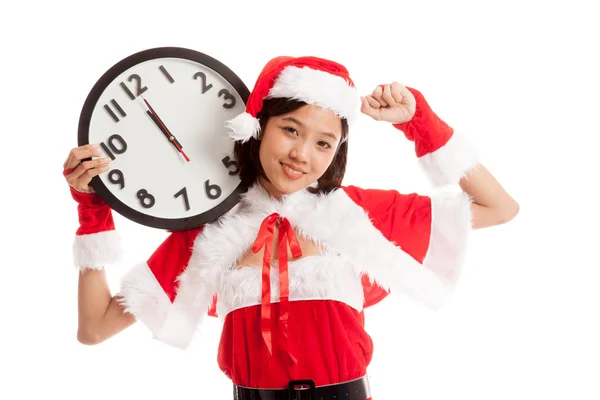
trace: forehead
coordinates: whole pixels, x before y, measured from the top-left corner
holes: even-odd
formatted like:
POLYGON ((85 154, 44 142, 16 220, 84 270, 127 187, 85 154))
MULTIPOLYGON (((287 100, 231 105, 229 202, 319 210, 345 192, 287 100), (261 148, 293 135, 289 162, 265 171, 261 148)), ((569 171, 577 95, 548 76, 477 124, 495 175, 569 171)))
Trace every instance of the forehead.
POLYGON ((306 105, 292 112, 279 116, 279 118, 298 124, 310 131, 317 132, 317 133, 326 132, 332 133, 339 138, 342 133, 341 120, 334 112, 314 105, 306 105))

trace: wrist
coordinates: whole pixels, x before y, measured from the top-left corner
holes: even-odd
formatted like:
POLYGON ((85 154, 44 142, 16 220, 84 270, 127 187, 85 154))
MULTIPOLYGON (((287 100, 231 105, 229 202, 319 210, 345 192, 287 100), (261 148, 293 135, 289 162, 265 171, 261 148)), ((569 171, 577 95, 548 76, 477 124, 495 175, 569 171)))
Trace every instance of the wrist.
POLYGON ((102 269, 105 265, 116 263, 123 253, 121 246, 121 238, 116 230, 111 208, 106 204, 98 194, 94 193, 85 193, 79 192, 71 188, 71 194, 73 198, 77 203, 78 217, 79 226, 76 231, 73 246, 73 251, 74 263, 77 269, 81 270, 92 269, 102 269))
POLYGON ((394 127, 402 131, 408 139, 415 143, 415 152, 421 167, 432 184, 437 187, 458 183, 467 172, 476 167, 478 160, 477 155, 469 140, 461 133, 457 132, 440 118, 436 114, 419 91, 407 87, 415 97, 417 105, 415 114, 411 120, 400 124, 393 124, 394 127))
POLYGON ((433 152, 444 146, 450 139, 454 133, 454 129, 441 119, 432 109, 424 97, 417 89, 406 87, 414 95, 416 102, 416 110, 414 115, 409 121, 392 125, 403 132, 407 139, 415 143, 415 152, 418 158, 433 152))

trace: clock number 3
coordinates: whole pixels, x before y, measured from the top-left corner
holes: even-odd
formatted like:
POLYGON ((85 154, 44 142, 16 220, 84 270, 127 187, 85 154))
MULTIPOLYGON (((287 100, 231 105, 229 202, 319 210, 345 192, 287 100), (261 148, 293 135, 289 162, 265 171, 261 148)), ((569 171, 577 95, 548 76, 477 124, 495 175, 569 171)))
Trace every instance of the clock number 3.
POLYGON ((231 99, 231 103, 225 103, 224 102, 223 107, 229 109, 234 107, 236 103, 236 99, 227 89, 223 89, 219 92, 218 96, 221 97, 223 96, 226 101, 231 99))

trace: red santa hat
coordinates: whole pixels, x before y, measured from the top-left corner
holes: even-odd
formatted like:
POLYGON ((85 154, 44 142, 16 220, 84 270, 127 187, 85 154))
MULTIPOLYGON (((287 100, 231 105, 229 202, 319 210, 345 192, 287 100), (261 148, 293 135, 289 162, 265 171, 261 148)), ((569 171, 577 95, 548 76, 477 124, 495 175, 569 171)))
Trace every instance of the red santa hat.
POLYGON ((245 142, 252 137, 257 138, 260 131, 259 121, 256 117, 262 108, 264 99, 271 98, 288 98, 301 101, 333 111, 337 115, 346 119, 351 125, 358 113, 360 103, 358 94, 346 68, 342 65, 332 61, 315 57, 293 57, 281 56, 270 60, 262 70, 248 99, 245 112, 228 121, 227 125, 230 130, 229 134, 231 138, 245 142))

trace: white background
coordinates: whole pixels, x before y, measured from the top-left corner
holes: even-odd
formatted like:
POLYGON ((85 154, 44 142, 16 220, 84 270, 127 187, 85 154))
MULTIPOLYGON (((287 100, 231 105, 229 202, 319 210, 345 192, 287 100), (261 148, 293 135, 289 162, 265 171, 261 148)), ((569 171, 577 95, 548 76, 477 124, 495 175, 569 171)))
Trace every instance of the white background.
MULTIPOLYGON (((0 399, 84 398, 90 399, 230 399, 232 386, 215 364, 220 330, 218 320, 210 319, 185 353, 152 340, 149 331, 139 323, 101 345, 87 347, 77 342, 77 273, 71 263, 71 246, 78 214, 60 170, 69 150, 76 145, 79 112, 92 85, 111 65, 137 51, 158 46, 186 46, 213 56, 233 69, 251 89, 265 62, 277 55, 316 55, 346 64, 360 92, 367 95, 377 84, 396 80, 420 90, 441 118, 471 136, 485 165, 520 204, 521 212, 510 224, 473 232, 464 275, 451 301, 435 313, 397 294, 366 312, 367 329, 375 341, 375 355, 369 371, 374 399, 579 399, 599 399, 600 353, 598 318, 600 265, 597 257, 599 212, 597 207, 600 70, 598 20, 593 1, 504 1, 500 2, 362 1, 350 6, 347 1, 215 2, 123 2, 7 2, 0 15, 2 146, 2 250, 0 357, 0 399)), ((363 116, 350 141, 350 162, 344 184, 426 193, 431 189, 416 164, 413 147, 399 131, 363 116)), ((120 276, 135 262, 146 259, 167 234, 114 217, 129 253, 123 263, 109 267, 110 287, 116 292, 120 276)))

